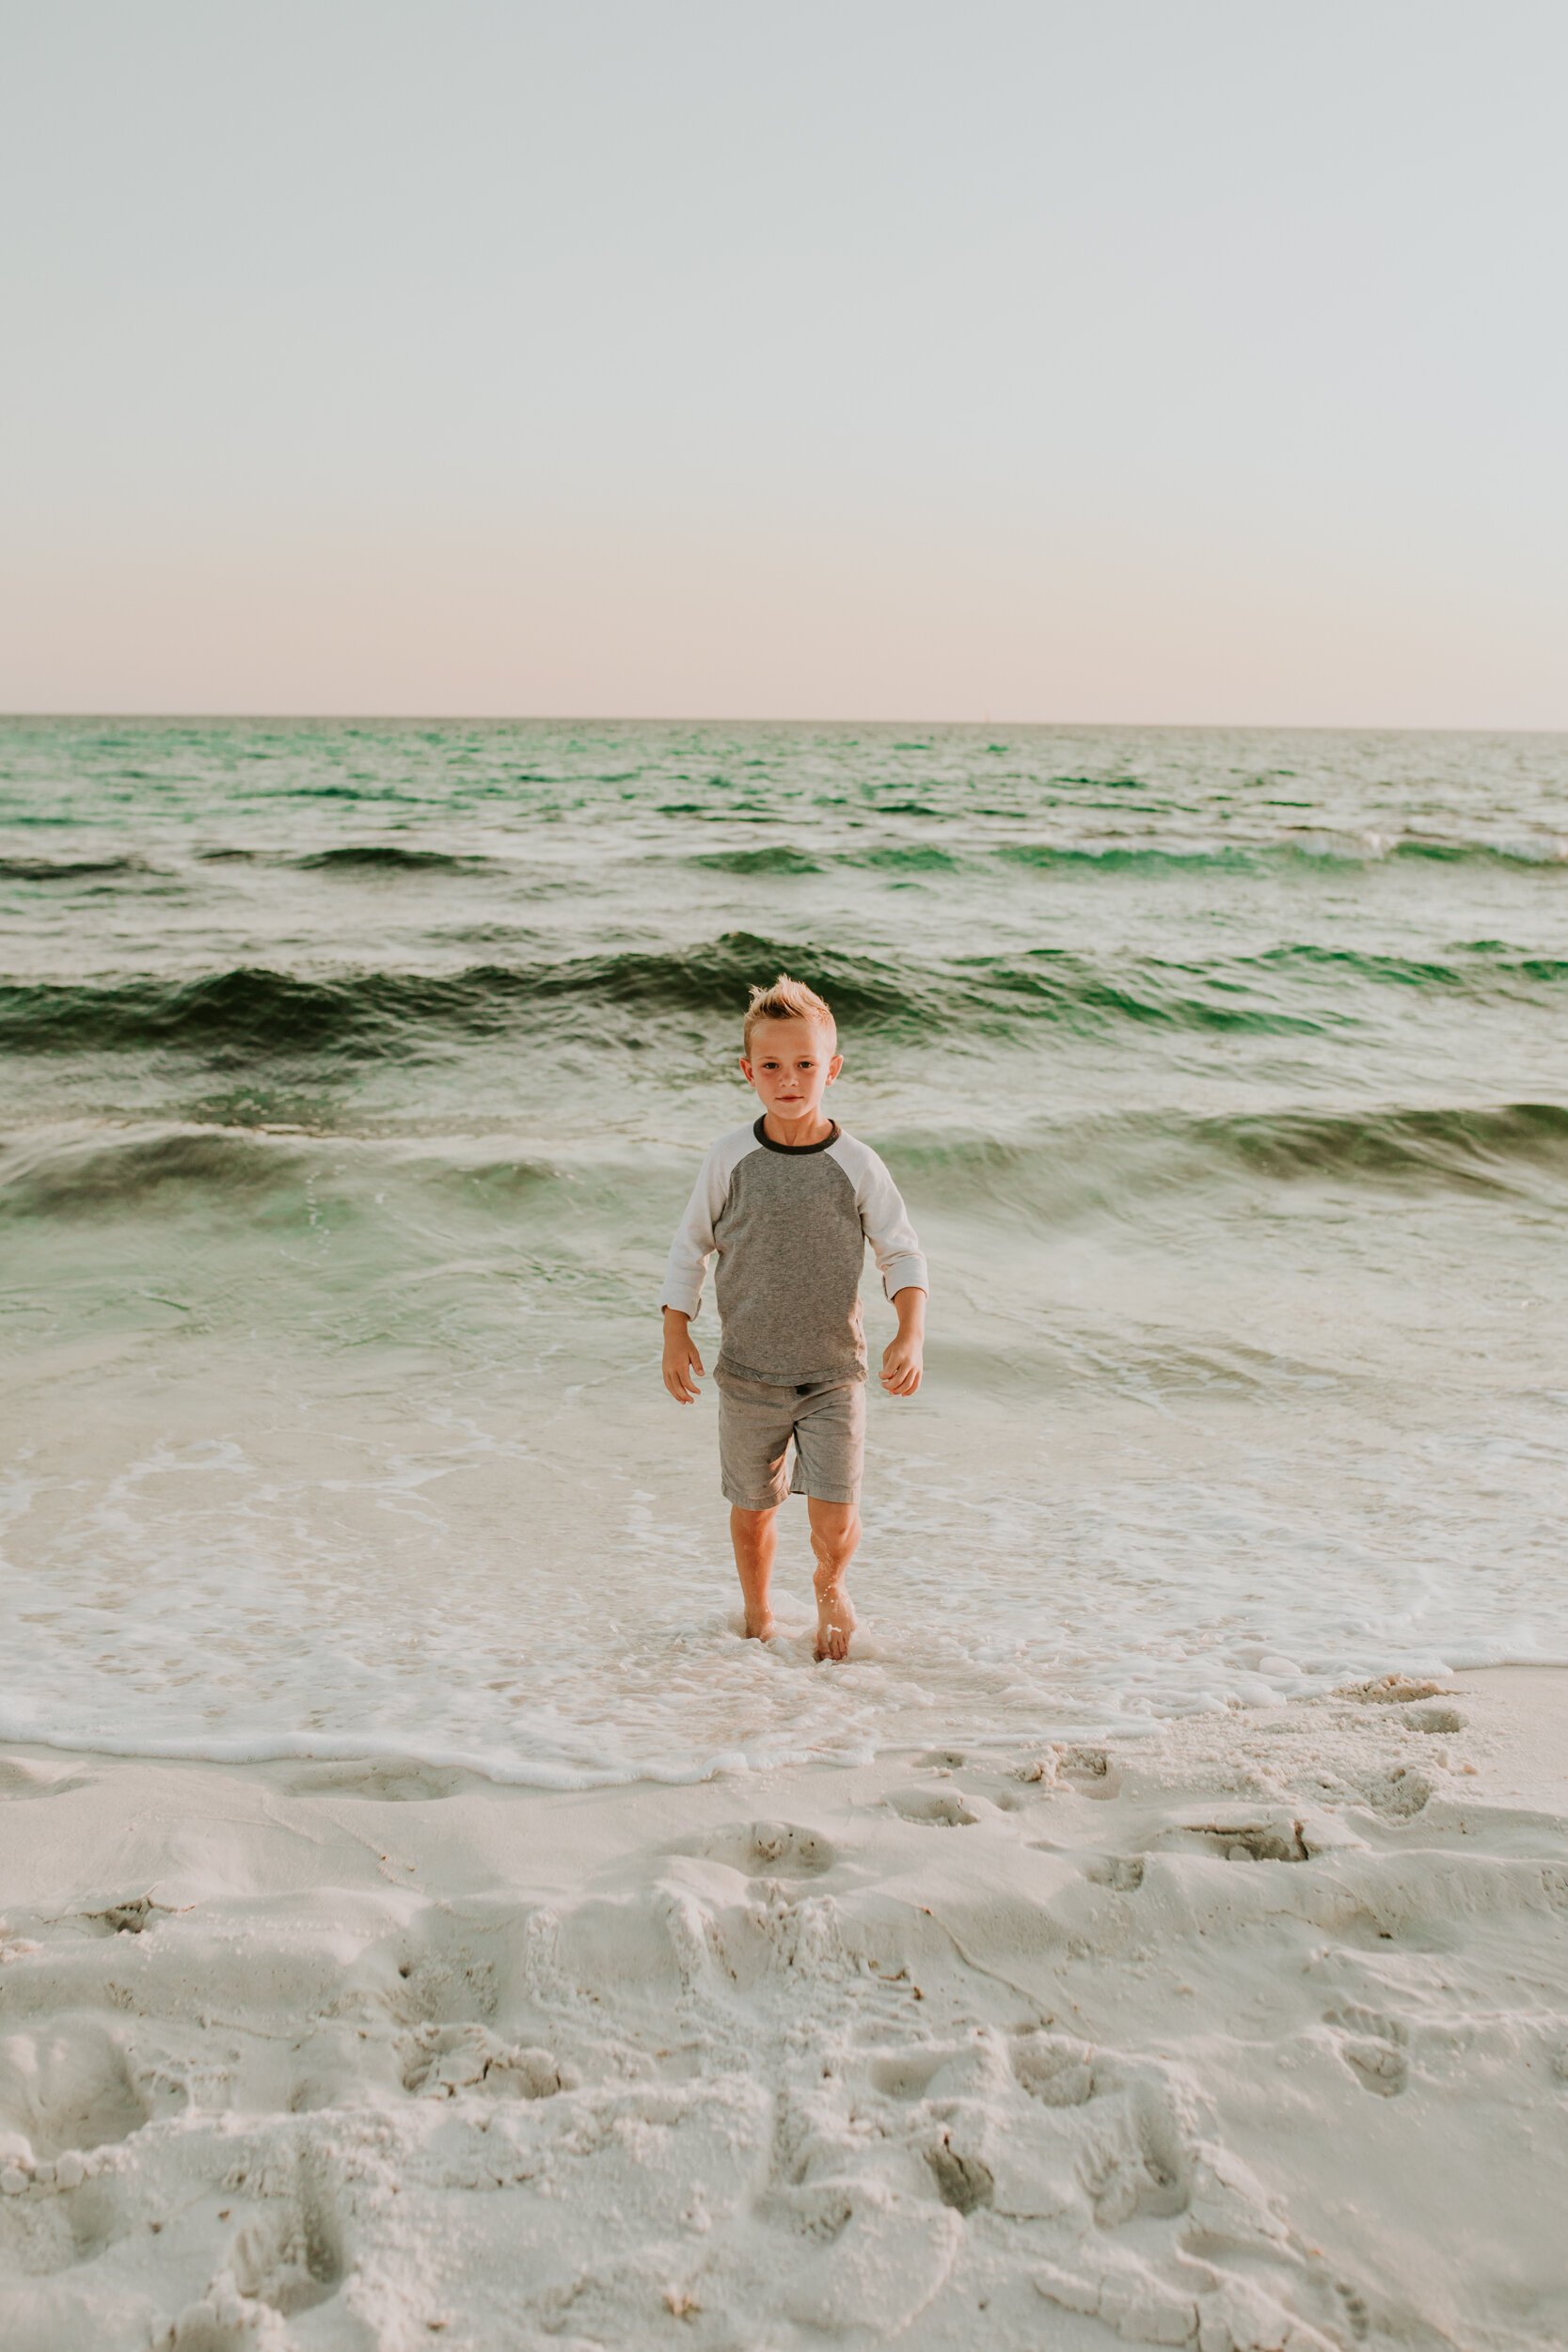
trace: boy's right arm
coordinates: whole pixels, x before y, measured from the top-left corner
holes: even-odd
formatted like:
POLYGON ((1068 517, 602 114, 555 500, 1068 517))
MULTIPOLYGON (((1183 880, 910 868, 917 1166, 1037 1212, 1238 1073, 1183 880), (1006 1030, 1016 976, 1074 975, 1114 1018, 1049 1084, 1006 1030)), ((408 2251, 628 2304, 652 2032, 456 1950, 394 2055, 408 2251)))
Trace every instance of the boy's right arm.
POLYGON ((714 1224, 727 1191, 728 1174, 718 1163, 718 1155, 711 1150, 704 1162, 670 1250, 661 1299, 663 1336, 662 1375, 665 1388, 680 1403, 695 1401, 699 1393, 694 1380, 705 1373, 701 1357, 689 1334, 689 1325, 698 1311, 709 1259, 717 1246, 714 1224))

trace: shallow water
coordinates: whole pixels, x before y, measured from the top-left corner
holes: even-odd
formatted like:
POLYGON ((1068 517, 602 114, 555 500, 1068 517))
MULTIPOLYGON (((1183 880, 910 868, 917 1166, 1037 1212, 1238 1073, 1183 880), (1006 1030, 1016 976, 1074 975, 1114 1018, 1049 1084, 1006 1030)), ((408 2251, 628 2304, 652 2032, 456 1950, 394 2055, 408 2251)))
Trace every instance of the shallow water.
MULTIPOLYGON (((405 1752, 562 1783, 1140 1721, 1390 1668, 1568 1655, 1560 1526, 1568 1411, 1563 1235, 1568 1200, 1568 739, 1238 732, 8 721, 0 729, 0 1301, 5 1363, 5 1734, 179 1753, 405 1752), (749 1114, 733 1059, 746 983, 784 967, 820 985, 838 1009, 847 1064, 833 1107, 895 1169, 934 1265, 927 1387, 907 1403, 872 1394, 857 1659, 844 1671, 810 1663, 803 1505, 787 1506, 781 1575, 787 1638, 768 1652, 738 1642, 710 1396, 683 1412, 659 1387, 657 1298, 668 1237, 706 1140, 749 1114)), ((870 1279, 873 1343, 893 1321, 870 1279)))

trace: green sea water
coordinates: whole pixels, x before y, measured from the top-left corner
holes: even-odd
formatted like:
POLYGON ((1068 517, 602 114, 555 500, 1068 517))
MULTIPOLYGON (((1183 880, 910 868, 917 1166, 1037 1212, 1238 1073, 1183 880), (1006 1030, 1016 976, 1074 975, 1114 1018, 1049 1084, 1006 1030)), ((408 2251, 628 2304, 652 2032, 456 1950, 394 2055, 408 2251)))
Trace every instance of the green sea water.
MULTIPOLYGON (((1560 1526, 1568 1418, 1563 1233, 1568 1203, 1568 739, 1281 732, 9 720, 0 725, 0 1342, 4 1346, 4 1733, 171 1754, 408 1753, 562 1784, 1137 1722, 1388 1668, 1568 1655, 1560 1526), (830 996, 847 1060, 834 1108, 894 1169, 933 1264, 927 1385, 911 1402, 872 1395, 857 1655, 842 1672, 811 1662, 803 1529, 785 1515, 781 1643, 739 1643, 710 1398, 683 1413, 659 1386, 657 1298, 665 1248, 705 1142, 749 1114, 735 1059, 747 986, 786 968, 830 996)), ((892 1324, 872 1277, 867 1325, 892 1324)))

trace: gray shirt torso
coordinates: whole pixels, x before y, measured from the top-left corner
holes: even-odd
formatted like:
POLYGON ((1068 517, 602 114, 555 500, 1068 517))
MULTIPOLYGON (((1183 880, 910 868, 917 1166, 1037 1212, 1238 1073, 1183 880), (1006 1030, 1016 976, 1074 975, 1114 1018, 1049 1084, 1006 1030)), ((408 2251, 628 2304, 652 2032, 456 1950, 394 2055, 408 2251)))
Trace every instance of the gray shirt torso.
POLYGON ((900 1197, 883 1163, 870 1148, 837 1129, 818 1146, 790 1147, 771 1143, 760 1120, 720 1139, 709 1151, 672 1248, 662 1302, 695 1315, 709 1256, 717 1255, 715 1288, 723 1333, 715 1375, 795 1387, 864 1378, 866 1357, 859 1286, 869 1239, 889 1297, 907 1285, 928 1287, 926 1264, 900 1197))

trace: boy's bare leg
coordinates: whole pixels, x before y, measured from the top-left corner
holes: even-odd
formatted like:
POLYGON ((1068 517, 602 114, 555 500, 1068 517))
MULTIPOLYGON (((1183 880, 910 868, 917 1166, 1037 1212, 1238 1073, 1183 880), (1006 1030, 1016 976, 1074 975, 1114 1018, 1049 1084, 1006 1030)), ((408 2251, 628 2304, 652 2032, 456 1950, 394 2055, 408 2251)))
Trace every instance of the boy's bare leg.
POLYGON ((770 1581, 777 1544, 778 1505, 765 1510, 749 1510, 732 1505, 730 1519, 733 1547, 745 1605, 745 1632, 748 1638, 771 1639, 776 1627, 768 1603, 770 1581))
POLYGON ((811 1544, 817 1563, 814 1579, 817 1606, 816 1659, 841 1661, 847 1657, 850 1637, 857 1622, 845 1589, 846 1575, 861 1535, 861 1524, 857 1505, 831 1502, 808 1496, 811 1544))

